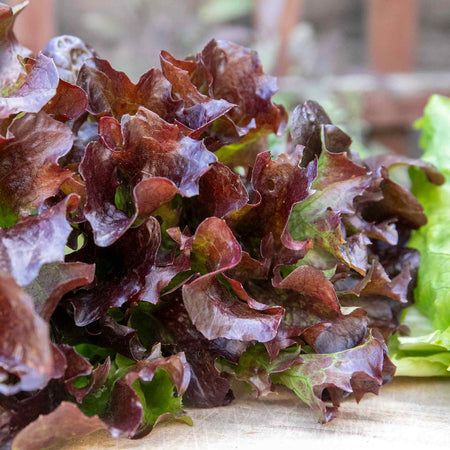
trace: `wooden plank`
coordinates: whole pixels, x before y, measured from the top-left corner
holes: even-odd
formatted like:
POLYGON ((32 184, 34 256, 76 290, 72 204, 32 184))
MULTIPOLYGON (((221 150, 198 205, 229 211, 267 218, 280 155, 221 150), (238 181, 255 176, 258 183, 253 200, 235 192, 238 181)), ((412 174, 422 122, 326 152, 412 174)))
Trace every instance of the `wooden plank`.
POLYGON ((285 391, 264 399, 256 399, 244 394, 237 401, 226 407, 211 409, 194 409, 189 412, 195 422, 193 427, 175 423, 158 425, 150 435, 141 440, 112 439, 103 431, 64 446, 64 450, 115 449, 252 449, 329 448, 335 450, 361 448, 365 450, 385 448, 411 448, 436 449, 448 447, 450 403, 450 379, 419 379, 397 378, 389 385, 384 387, 379 396, 368 395, 357 405, 351 397, 341 405, 339 418, 325 425, 319 424, 310 410, 299 402, 295 396, 285 391))
POLYGON ((371 69, 379 73, 390 72, 404 72, 411 71, 414 66, 414 53, 417 24, 417 10, 418 8, 416 0, 369 0, 367 13, 369 65, 371 69))

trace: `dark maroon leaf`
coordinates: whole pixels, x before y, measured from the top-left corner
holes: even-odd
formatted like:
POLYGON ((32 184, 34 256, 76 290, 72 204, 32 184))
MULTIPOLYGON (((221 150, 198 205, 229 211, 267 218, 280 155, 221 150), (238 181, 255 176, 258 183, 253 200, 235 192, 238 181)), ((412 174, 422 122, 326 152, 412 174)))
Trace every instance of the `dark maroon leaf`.
POLYGON ((159 341, 168 342, 163 348, 170 349, 171 353, 184 352, 190 367, 191 379, 189 386, 183 398, 190 405, 197 407, 207 407, 222 406, 230 403, 234 397, 230 389, 230 384, 228 378, 221 375, 215 364, 216 357, 222 356, 235 362, 246 348, 246 344, 239 341, 234 341, 222 338, 211 340, 206 339, 195 327, 192 323, 183 304, 178 291, 171 295, 165 296, 161 299, 151 317, 147 319, 143 317, 147 324, 149 320, 159 325, 151 327, 153 344, 159 341))
POLYGON ((0 268, 13 276, 19 285, 23 286, 27 285, 37 276, 42 265, 64 260, 64 249, 69 235, 72 229, 66 218, 66 214, 74 211, 78 204, 79 196, 72 195, 37 216, 31 216, 21 220, 12 228, 0 229, 0 268))
POLYGON ((445 177, 437 169, 434 165, 420 159, 414 159, 392 154, 382 154, 365 159, 364 162, 371 170, 375 170, 379 167, 382 166, 388 169, 393 167, 402 166, 412 166, 420 168, 426 175, 429 181, 437 185, 442 185, 445 181, 445 177))
POLYGON ((183 286, 183 300, 189 315, 195 326, 206 338, 213 339, 221 337, 246 341, 257 340, 261 342, 267 342, 274 338, 284 311, 281 307, 272 307, 259 303, 247 295, 242 295, 242 285, 239 293, 235 291, 231 292, 218 281, 210 277, 202 277, 189 284, 183 286))
POLYGON ((320 105, 316 102, 310 100, 296 107, 293 113, 291 131, 294 146, 301 145, 305 146, 305 151, 301 163, 304 167, 320 155, 322 148, 322 124, 331 124, 330 118, 320 105))
POLYGON ((64 389, 61 383, 55 380, 50 380, 46 387, 40 390, 29 393, 22 392, 13 396, 6 396, 0 395, 0 447, 7 448, 17 433, 26 426, 36 420, 42 414, 48 414, 54 410, 64 399, 65 395, 64 389))
POLYGON ((170 180, 175 184, 181 195, 189 197, 199 193, 198 183, 201 176, 209 169, 209 165, 216 161, 216 157, 206 149, 203 143, 181 135, 177 126, 169 124, 156 114, 146 108, 139 108, 135 116, 125 116, 122 122, 123 150, 114 154, 116 160, 124 173, 130 177, 164 177, 170 180))
POLYGON ((105 360, 104 364, 100 364, 94 369, 87 358, 84 357, 77 353, 74 348, 67 345, 61 344, 57 347, 65 356, 67 364, 67 368, 63 376, 65 387, 68 393, 72 395, 78 403, 81 403, 84 397, 90 393, 95 393, 103 386, 107 378, 111 365, 109 357, 105 360), (91 376, 86 386, 78 388, 73 385, 74 381, 81 376, 91 376))
POLYGON ((164 369, 170 376, 179 396, 183 394, 188 387, 190 379, 190 369, 184 354, 180 353, 166 357, 162 357, 160 345, 159 343, 157 346, 152 349, 152 353, 147 359, 139 361, 130 369, 125 377, 126 383, 130 386, 132 386, 135 380, 140 379, 143 381, 148 382, 152 380, 156 370, 158 368, 164 369))
MULTIPOLYGON (((189 270, 191 266, 190 263, 189 256, 184 252, 176 258, 171 264, 163 266, 153 266, 145 281, 145 286, 140 296, 141 301, 145 301, 154 304, 158 302, 160 298, 160 292, 169 285, 169 284, 176 275, 189 270)), ((189 281, 190 276, 185 279, 181 280, 180 283, 173 287, 172 291, 189 281)))
POLYGON ((63 122, 77 118, 85 112, 87 104, 87 95, 82 89, 75 85, 60 79, 57 87, 55 96, 42 108, 47 113, 51 115, 56 119, 63 122))
POLYGON ((203 219, 213 216, 221 218, 231 212, 239 209, 245 206, 249 199, 247 191, 239 176, 231 171, 227 166, 219 163, 213 163, 210 169, 200 178, 199 187, 199 195, 192 199, 192 214, 203 219))
POLYGON ((384 383, 383 376, 383 369, 385 362, 386 347, 383 341, 376 337, 369 335, 365 342, 358 346, 345 351, 332 354, 313 354, 301 355, 298 362, 292 364, 288 370, 272 375, 272 382, 283 384, 292 390, 317 413, 321 422, 328 422, 335 414, 343 393, 353 391, 358 402, 366 392, 377 393, 384 383), (323 393, 326 388, 329 393, 334 406, 327 406, 323 399, 323 393))
POLYGON ((111 396, 108 413, 104 420, 108 426, 113 436, 117 437, 123 435, 130 437, 134 435, 142 422, 143 414, 143 410, 141 402, 137 393, 124 379, 120 379, 115 384, 111 396))
POLYGON ((79 170, 85 181, 86 185, 87 200, 84 210, 84 215, 91 225, 93 229, 96 244, 103 247, 110 245, 120 238, 132 224, 135 218, 129 216, 115 206, 115 197, 116 191, 120 185, 116 168, 116 163, 110 150, 106 148, 98 142, 88 144, 82 163, 81 161, 79 170))
POLYGON ((104 316, 109 308, 121 306, 128 301, 139 295, 144 286, 146 277, 150 272, 155 260, 156 253, 160 244, 160 230, 158 222, 154 218, 150 219, 137 228, 130 229, 126 234, 113 245, 104 249, 97 247, 93 256, 96 264, 96 271, 97 279, 91 286, 79 290, 65 298, 73 304, 75 315, 75 321, 78 326, 83 326, 93 322, 104 316))
POLYGON ((319 323, 310 327, 302 334, 302 338, 313 348, 316 353, 334 353, 350 349, 354 347, 360 343, 366 335, 367 329, 367 313, 363 308, 358 308, 347 315, 343 314, 339 316, 331 322, 325 322, 319 323))
POLYGON ((289 289, 294 290, 304 296, 309 298, 311 302, 320 303, 324 304, 326 307, 337 312, 340 312, 340 305, 332 284, 325 276, 323 272, 310 266, 301 266, 296 269, 277 285, 275 287, 282 289, 289 289))
POLYGON ((106 246, 116 241, 131 225, 138 215, 144 217, 152 212, 162 204, 170 201, 177 192, 188 197, 198 194, 200 177, 209 169, 209 165, 216 161, 216 157, 206 149, 203 143, 180 135, 178 127, 167 123, 154 113, 144 108, 140 108, 135 116, 126 115, 122 120, 122 131, 113 118, 104 118, 100 120, 99 131, 102 141, 108 148, 99 143, 89 144, 84 159, 80 166, 80 171, 86 181, 87 193, 87 203, 85 209, 85 216, 93 228, 97 245, 106 246), (131 211, 129 216, 116 207, 115 200, 118 187, 130 191, 131 211), (125 182, 119 181, 119 170, 125 182))

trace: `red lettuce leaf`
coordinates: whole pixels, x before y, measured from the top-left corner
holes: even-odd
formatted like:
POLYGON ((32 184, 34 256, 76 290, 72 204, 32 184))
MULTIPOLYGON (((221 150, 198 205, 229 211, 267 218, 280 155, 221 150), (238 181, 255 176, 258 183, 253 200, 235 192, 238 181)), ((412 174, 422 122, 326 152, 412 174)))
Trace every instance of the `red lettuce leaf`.
POLYGON ((106 60, 95 58, 86 61, 79 72, 77 83, 88 95, 88 111, 95 115, 111 115, 119 120, 126 114, 135 115, 140 105, 152 111, 166 121, 173 122, 176 113, 182 103, 172 98, 171 91, 171 85, 160 70, 154 68, 142 76, 136 85, 131 82, 125 73, 114 70, 106 60))
POLYGON ((74 211, 78 204, 80 198, 74 194, 67 197, 56 205, 46 210, 38 216, 31 216, 21 220, 13 227, 0 230, 0 269, 12 275, 20 286, 26 286, 37 276, 42 265, 64 260, 64 250, 67 240, 72 229, 66 218, 66 214, 74 211))
POLYGON ((64 122, 75 119, 82 115, 86 111, 87 101, 87 95, 82 89, 75 85, 60 79, 56 89, 56 93, 43 108, 46 113, 52 115, 57 120, 64 122))
POLYGON ((86 148, 85 154, 79 168, 81 174, 84 179, 86 187, 87 200, 84 209, 84 215, 89 222, 93 230, 96 244, 100 246, 106 246, 110 245, 120 238, 132 224, 135 218, 129 216, 115 205, 115 199, 116 191, 120 185, 117 173, 115 161, 111 152, 98 142, 88 144, 86 148))
POLYGON ((1 311, 0 320, 0 393, 8 395, 15 394, 20 391, 31 391, 45 387, 53 373, 53 360, 48 325, 34 310, 32 299, 17 285, 13 278, 1 272, 0 283, 0 307, 1 311))
POLYGON ((247 204, 249 198, 248 193, 239 175, 235 174, 226 166, 220 163, 213 163, 210 169, 200 178, 199 185, 199 195, 192 198, 191 204, 186 206, 193 217, 199 218, 200 221, 209 217, 217 217, 222 218, 231 212, 239 209, 243 207, 247 204))
POLYGON ((239 282, 225 277, 221 280, 214 277, 236 266, 240 262, 242 252, 241 247, 224 221, 217 218, 211 217, 202 222, 197 229, 193 240, 191 258, 191 268, 204 275, 190 283, 183 286, 183 301, 187 311, 194 325, 207 339, 215 339, 220 337, 245 341, 258 340, 264 343, 274 338, 284 310, 278 307, 270 307, 260 303, 249 297, 239 282))
MULTIPOLYGON (((270 236, 272 248, 270 252, 278 263, 283 263, 284 259, 294 258, 294 262, 301 258, 312 245, 308 235, 302 242, 295 242, 290 235, 287 225, 293 206, 310 196, 310 186, 316 175, 316 168, 314 163, 305 168, 300 168, 298 164, 301 158, 301 148, 290 156, 283 154, 272 162, 269 152, 260 153, 257 157, 252 172, 251 184, 256 194, 256 201, 228 214, 226 218, 228 224, 235 232, 239 236, 247 241, 249 237, 254 242, 256 237, 262 238, 270 236)), ((259 252, 248 243, 249 251, 253 254, 259 252)))
POLYGON ((96 416, 89 417, 85 416, 77 406, 69 402, 62 402, 56 409, 49 414, 40 416, 37 420, 31 423, 20 432, 15 438, 12 444, 12 448, 26 448, 30 450, 36 450, 44 448, 63 444, 69 439, 88 434, 101 429, 107 429, 107 426, 96 416), (53 433, 48 433, 50 428, 53 433))
POLYGON ((55 195, 63 182, 71 176, 72 172, 61 168, 57 163, 58 159, 69 151, 72 145, 72 133, 68 127, 54 120, 43 111, 36 115, 28 114, 13 121, 8 130, 10 137, 0 143, 0 150, 2 157, 2 163, 0 167, 0 210, 2 217, 2 226, 9 226, 15 223, 17 216, 29 215, 29 208, 41 209, 45 200, 55 195))
MULTIPOLYGON (((206 86, 211 97, 217 99, 222 98, 237 106, 227 114, 234 129, 229 128, 235 135, 240 136, 247 134, 259 135, 282 132, 287 122, 287 113, 283 107, 273 104, 271 98, 276 91, 276 79, 263 73, 262 66, 257 54, 249 49, 227 41, 217 40, 211 40, 197 56, 198 67, 195 73, 191 75, 197 84, 197 87, 206 86)), ((228 130, 219 126, 220 131, 226 136, 228 130)))

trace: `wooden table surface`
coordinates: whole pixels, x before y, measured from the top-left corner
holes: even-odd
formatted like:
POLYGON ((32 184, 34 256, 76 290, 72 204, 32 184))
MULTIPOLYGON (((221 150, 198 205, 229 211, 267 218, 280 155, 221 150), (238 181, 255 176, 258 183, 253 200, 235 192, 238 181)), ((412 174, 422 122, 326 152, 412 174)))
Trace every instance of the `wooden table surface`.
POLYGON ((104 431, 97 432, 64 446, 64 450, 111 449, 240 449, 274 450, 295 448, 299 449, 347 450, 355 448, 362 450, 412 449, 443 450, 450 448, 450 379, 437 378, 429 379, 396 378, 392 383, 382 389, 379 396, 368 395, 357 405, 353 398, 349 398, 341 404, 339 417, 326 425, 319 424, 310 410, 299 402, 295 396, 287 392, 271 395, 263 399, 256 399, 248 395, 242 395, 229 406, 212 409, 194 409, 188 410, 194 422, 193 427, 178 423, 163 423, 158 425, 149 436, 141 440, 113 439, 104 431))

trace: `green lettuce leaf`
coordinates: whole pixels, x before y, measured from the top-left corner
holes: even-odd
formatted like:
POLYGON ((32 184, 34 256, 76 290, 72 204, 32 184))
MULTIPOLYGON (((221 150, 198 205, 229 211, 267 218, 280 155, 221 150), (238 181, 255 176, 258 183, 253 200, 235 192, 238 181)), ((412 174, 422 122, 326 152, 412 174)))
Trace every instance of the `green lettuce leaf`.
POLYGON ((414 306, 407 309, 403 318, 403 322, 407 324, 411 331, 410 335, 406 336, 398 336, 394 335, 391 339, 389 347, 392 361, 397 367, 396 376, 419 376, 423 377, 434 376, 450 376, 450 327, 443 331, 435 329, 430 319, 421 313, 414 306))
POLYGON ((410 376, 448 376, 450 364, 450 244, 450 230, 448 226, 450 219, 450 98, 435 95, 430 98, 424 112, 424 117, 416 123, 416 127, 423 131, 420 143, 424 150, 422 159, 435 165, 445 177, 445 183, 440 187, 428 182, 424 174, 416 168, 411 168, 412 191, 421 203, 428 220, 426 225, 413 232, 409 246, 419 250, 421 255, 417 286, 414 293, 416 309, 409 309, 402 321, 411 329, 411 335, 406 337, 394 337, 389 345, 394 357, 394 361, 398 368, 397 375, 410 376))

